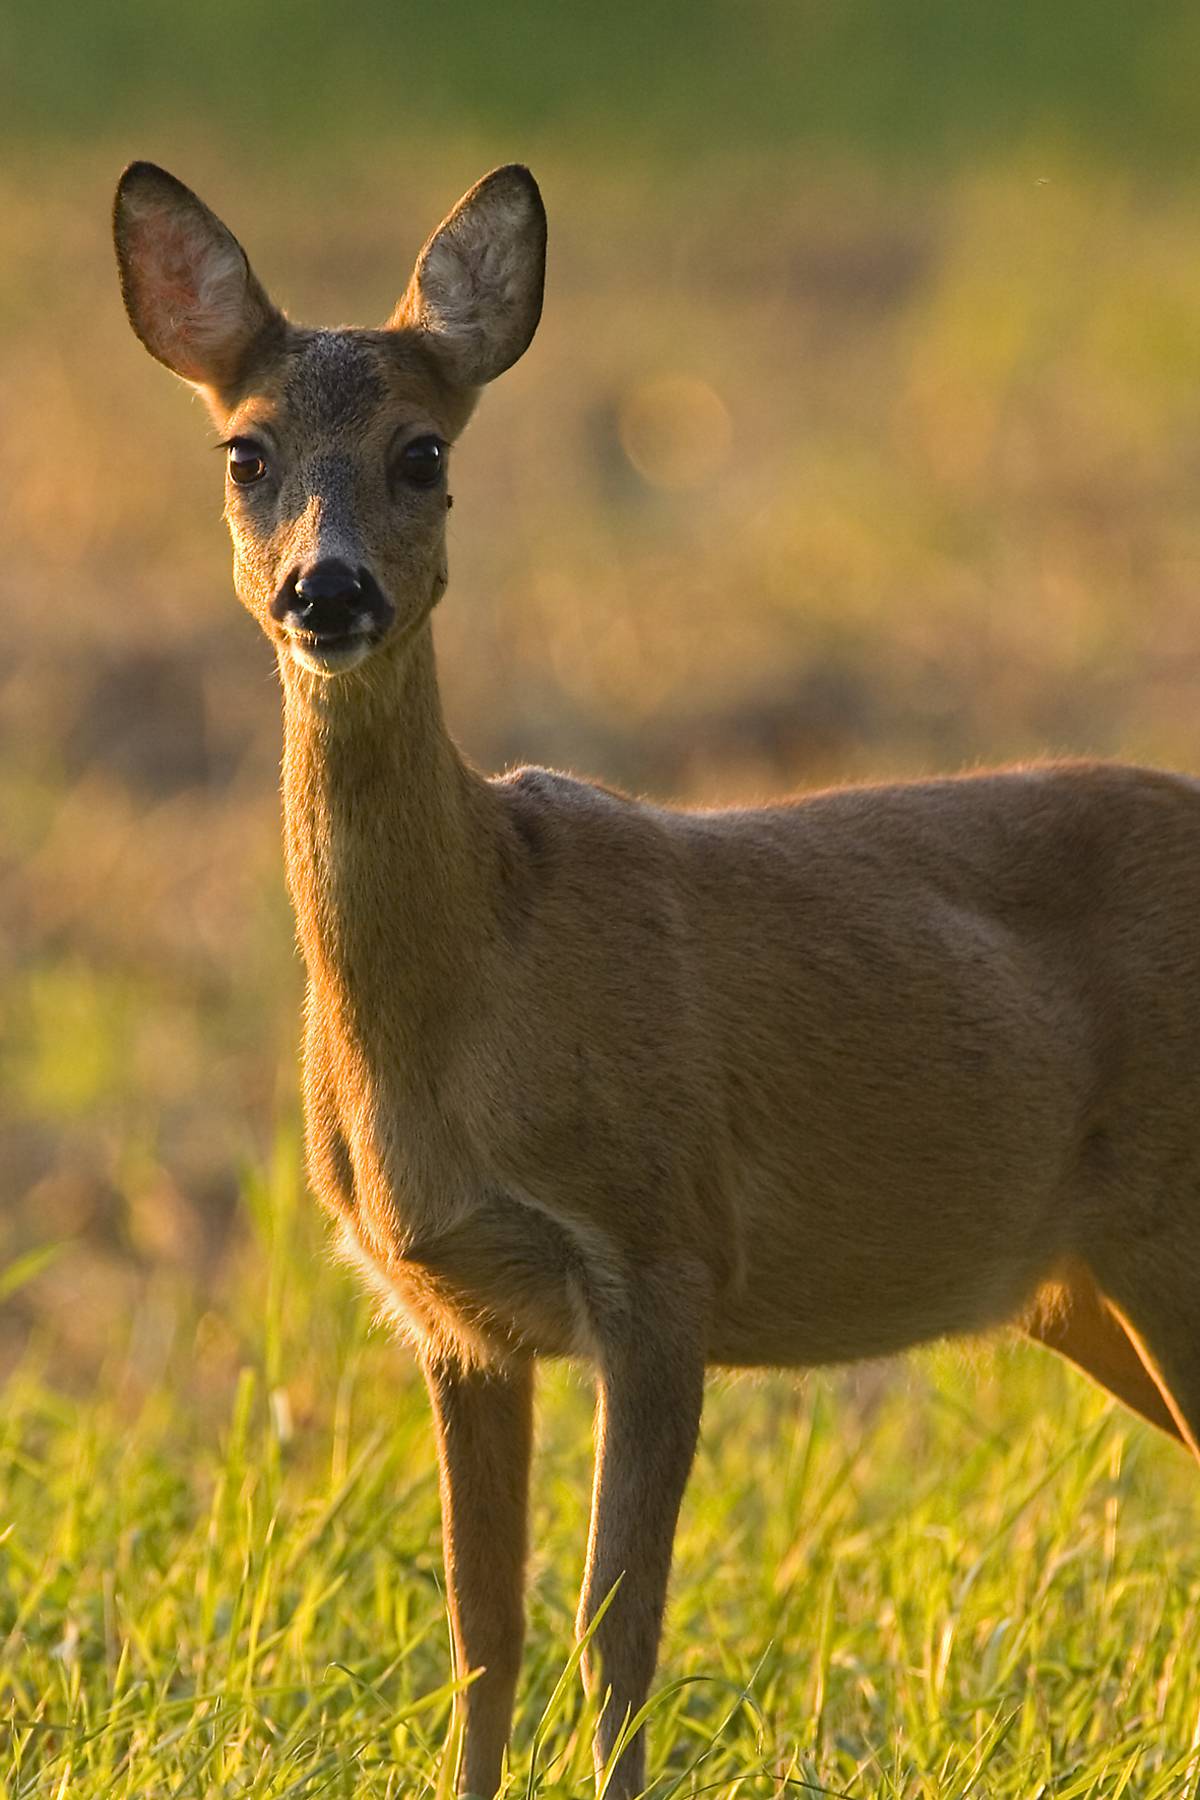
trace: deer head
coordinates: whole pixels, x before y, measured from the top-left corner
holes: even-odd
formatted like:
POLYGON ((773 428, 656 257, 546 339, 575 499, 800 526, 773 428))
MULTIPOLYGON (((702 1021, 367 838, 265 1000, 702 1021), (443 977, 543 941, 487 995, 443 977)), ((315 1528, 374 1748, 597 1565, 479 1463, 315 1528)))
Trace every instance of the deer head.
POLYGON ((540 193, 529 171, 515 164, 494 170, 469 191, 424 245, 407 288, 387 324, 379 330, 317 330, 296 326, 270 301, 233 234, 188 188, 153 163, 134 162, 116 189, 114 232, 124 300, 134 330, 150 353, 203 394, 227 455, 225 514, 233 539, 235 589, 288 664, 322 677, 344 676, 371 658, 402 655, 445 589, 448 452, 470 416, 479 388, 515 363, 533 338, 542 304, 546 227, 540 193))

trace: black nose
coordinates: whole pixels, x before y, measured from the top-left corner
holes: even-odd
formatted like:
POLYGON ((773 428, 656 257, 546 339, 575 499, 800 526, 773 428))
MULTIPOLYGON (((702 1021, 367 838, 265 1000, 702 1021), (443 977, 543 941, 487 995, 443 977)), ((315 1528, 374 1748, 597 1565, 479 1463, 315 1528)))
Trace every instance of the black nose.
POLYGON ((272 617, 278 622, 291 624, 316 636, 343 635, 359 626, 364 608, 362 580, 348 566, 336 559, 324 559, 293 573, 283 584, 271 606, 272 617))

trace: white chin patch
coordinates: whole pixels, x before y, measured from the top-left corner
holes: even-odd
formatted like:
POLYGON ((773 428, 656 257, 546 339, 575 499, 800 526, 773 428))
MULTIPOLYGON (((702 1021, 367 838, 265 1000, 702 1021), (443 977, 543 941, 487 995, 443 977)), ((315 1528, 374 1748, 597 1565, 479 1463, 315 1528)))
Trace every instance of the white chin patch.
POLYGON ((288 640, 288 650, 294 662, 307 671, 325 677, 332 677, 353 669, 367 657, 372 646, 368 637, 362 636, 340 646, 322 650, 294 638, 288 640))

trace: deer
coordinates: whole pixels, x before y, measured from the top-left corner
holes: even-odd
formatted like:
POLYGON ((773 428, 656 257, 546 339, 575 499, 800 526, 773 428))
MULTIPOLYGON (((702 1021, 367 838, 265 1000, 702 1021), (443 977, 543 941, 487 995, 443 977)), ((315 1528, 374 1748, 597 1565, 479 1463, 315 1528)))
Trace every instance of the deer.
POLYGON ((886 1356, 923 1342, 1014 1325, 1076 1364, 1134 1411, 1200 1455, 1200 784, 1188 776, 1107 762, 1058 762, 819 792, 758 807, 679 810, 533 766, 485 778, 453 742, 439 697, 431 621, 446 588, 449 459, 480 393, 528 349, 542 311, 547 223, 537 183, 522 165, 499 166, 470 189, 427 240, 393 314, 380 329, 302 328, 269 300, 238 241, 190 189, 150 162, 133 162, 119 180, 113 222, 124 307, 144 348, 202 396, 222 438, 236 592, 276 650, 283 709, 282 808, 287 876, 305 968, 303 1087, 308 1171, 337 1243, 417 1354, 433 1408, 454 1661, 456 1792, 491 1797, 503 1781, 521 1654, 535 1363, 575 1358, 596 1380, 594 1491, 578 1617, 584 1683, 598 1707, 593 1754, 617 1800, 645 1787, 644 1707, 655 1671, 678 1514, 697 1443, 707 1368, 800 1368, 886 1356))

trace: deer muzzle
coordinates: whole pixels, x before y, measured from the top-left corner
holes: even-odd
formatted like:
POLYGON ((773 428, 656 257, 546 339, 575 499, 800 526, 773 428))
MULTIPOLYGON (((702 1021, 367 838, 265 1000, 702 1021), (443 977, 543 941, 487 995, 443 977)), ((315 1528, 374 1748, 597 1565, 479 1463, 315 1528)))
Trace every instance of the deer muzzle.
POLYGON ((273 621, 281 627, 291 654, 303 666, 323 674, 340 673, 360 662, 389 631, 395 616, 395 608, 366 567, 355 570, 339 559, 325 558, 291 571, 269 608, 273 621))

